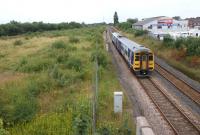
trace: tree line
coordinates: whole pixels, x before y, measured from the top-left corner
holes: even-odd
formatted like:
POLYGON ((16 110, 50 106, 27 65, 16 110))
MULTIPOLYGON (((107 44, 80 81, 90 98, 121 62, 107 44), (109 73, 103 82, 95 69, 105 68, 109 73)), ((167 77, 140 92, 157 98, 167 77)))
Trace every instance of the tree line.
POLYGON ((29 23, 30 22, 22 23, 15 21, 10 21, 9 23, 5 24, 1 24, 0 27, 0 36, 13 36, 17 35, 22 34, 33 32, 39 32, 53 30, 70 29, 76 28, 80 28, 84 26, 86 24, 82 24, 75 22, 66 23, 66 22, 56 24, 54 23, 35 22, 29 23))

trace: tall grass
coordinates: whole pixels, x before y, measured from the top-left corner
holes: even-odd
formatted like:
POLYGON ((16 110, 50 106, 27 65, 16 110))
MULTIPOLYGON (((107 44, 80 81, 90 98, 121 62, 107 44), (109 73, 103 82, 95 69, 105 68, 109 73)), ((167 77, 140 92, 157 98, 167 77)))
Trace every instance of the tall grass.
MULTIPOLYGON (((8 61, 8 64, 14 72, 20 72, 26 76, 17 81, 17 80, 10 81, 2 85, 2 89, 0 89, 0 115, 10 133, 14 135, 25 134, 35 135, 36 134, 73 134, 92 134, 92 104, 93 100, 92 95, 93 94, 92 90, 95 58, 97 57, 99 66, 99 92, 98 109, 97 132, 103 134, 108 132, 111 134, 129 134, 129 130, 132 129, 131 117, 129 112, 125 110, 122 116, 115 115, 113 112, 113 91, 121 89, 113 68, 111 60, 104 49, 103 44, 102 32, 105 30, 105 27, 89 27, 81 30, 76 29, 72 30, 40 33, 37 35, 38 40, 45 36, 50 37, 50 41, 45 47, 37 46, 37 51, 25 53, 17 58, 15 56, 13 61, 8 61), (99 50, 95 50, 97 44, 99 50)), ((31 42, 34 38, 34 34, 31 39, 25 41, 26 43, 31 42)), ((128 108, 127 101, 125 98, 124 103, 126 108, 128 108)), ((33 49, 26 44, 26 50, 33 49)), ((16 49, 24 49, 25 46, 20 46, 16 49)), ((130 131, 133 133, 134 129, 130 131)))

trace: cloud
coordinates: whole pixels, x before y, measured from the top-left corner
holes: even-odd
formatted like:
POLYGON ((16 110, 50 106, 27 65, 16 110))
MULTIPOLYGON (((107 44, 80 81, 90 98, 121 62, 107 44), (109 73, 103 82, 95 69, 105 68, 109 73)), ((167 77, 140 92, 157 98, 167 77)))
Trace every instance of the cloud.
POLYGON ((200 6, 200 0, 0 0, 1 5, 0 12, 0 23, 5 23, 11 21, 9 20, 14 20, 23 22, 30 21, 35 21, 54 22, 54 23, 66 21, 73 21, 90 23, 106 21, 107 22, 112 22, 113 18, 114 11, 118 11, 119 19, 120 21, 124 21, 128 18, 134 18, 136 17, 140 19, 155 16, 165 15, 166 16, 174 16, 178 15, 184 17, 197 16, 200 11, 199 4, 200 6))

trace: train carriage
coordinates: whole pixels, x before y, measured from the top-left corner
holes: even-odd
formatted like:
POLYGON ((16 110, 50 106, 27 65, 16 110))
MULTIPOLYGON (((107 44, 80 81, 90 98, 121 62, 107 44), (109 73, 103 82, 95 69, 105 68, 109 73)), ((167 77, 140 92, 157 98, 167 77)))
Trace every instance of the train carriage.
POLYGON ((113 34, 112 32, 112 41, 115 46, 119 52, 124 58, 128 64, 130 68, 134 71, 137 76, 149 76, 152 72, 154 69, 154 57, 153 52, 149 49, 132 41, 127 38, 123 36, 118 33, 114 32, 113 34))

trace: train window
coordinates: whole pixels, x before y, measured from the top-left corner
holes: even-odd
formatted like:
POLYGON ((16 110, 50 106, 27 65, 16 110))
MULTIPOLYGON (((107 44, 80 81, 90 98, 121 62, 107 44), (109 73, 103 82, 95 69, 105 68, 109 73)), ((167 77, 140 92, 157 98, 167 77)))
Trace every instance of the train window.
POLYGON ((135 56, 135 61, 139 61, 140 56, 139 58, 139 56, 135 56))
POLYGON ((146 61, 147 60, 147 56, 145 55, 143 55, 142 58, 143 61, 146 61))
POLYGON ((153 56, 151 54, 149 57, 150 62, 151 61, 153 60, 153 56))

